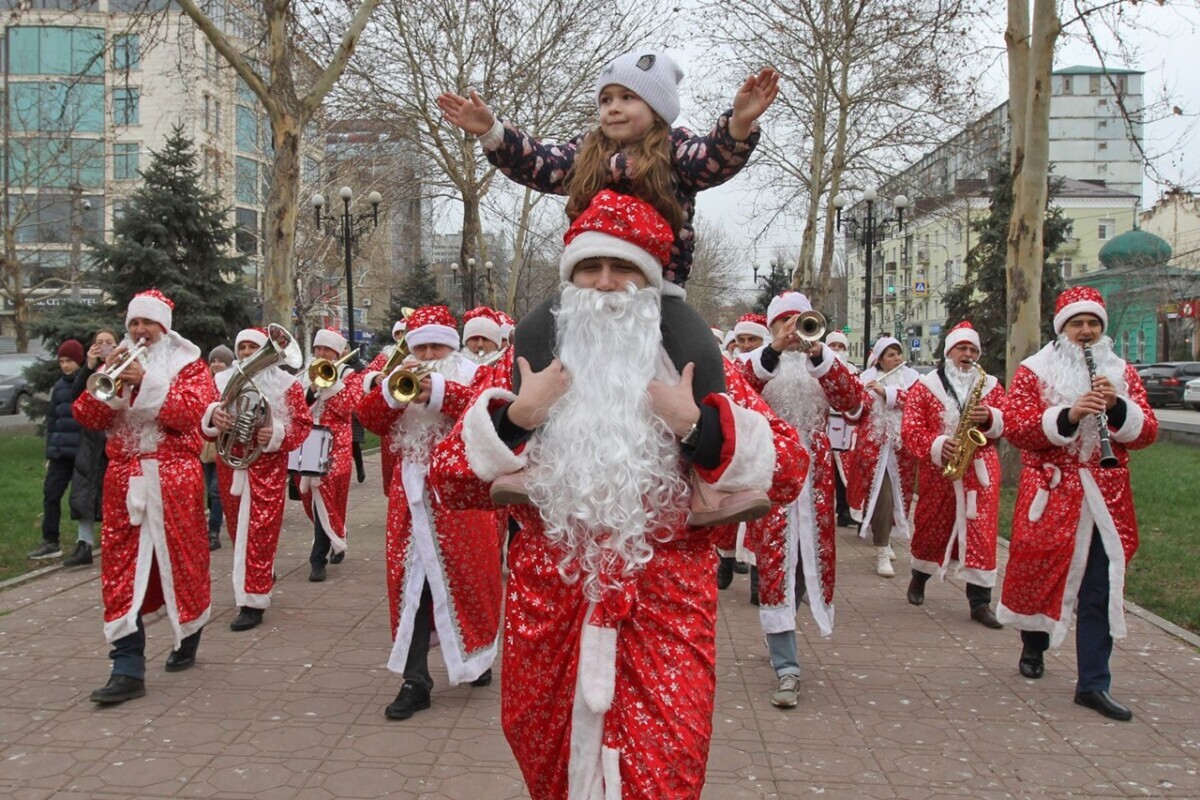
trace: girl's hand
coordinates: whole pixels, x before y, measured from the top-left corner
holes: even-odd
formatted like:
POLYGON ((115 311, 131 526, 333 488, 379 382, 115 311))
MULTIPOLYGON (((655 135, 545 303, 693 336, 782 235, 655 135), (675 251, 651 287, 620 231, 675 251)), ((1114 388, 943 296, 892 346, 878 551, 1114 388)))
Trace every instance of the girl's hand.
POLYGON ((468 99, 448 91, 438 97, 437 104, 446 119, 467 133, 478 137, 488 132, 495 123, 495 116, 473 89, 468 99))
POLYGON ((730 135, 736 140, 741 141, 749 137, 754 122, 767 110, 779 94, 779 73, 772 68, 766 68, 756 75, 750 76, 740 88, 735 96, 733 104, 733 114, 729 124, 730 135))

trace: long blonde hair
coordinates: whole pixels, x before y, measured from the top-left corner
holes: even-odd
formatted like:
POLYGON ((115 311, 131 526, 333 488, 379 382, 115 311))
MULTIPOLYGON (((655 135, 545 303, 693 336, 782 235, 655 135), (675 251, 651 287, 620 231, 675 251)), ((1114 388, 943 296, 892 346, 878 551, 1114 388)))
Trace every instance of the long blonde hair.
POLYGON ((671 129, 668 123, 656 114, 652 126, 643 138, 624 146, 607 136, 598 128, 585 136, 566 179, 568 191, 567 215, 572 221, 584 211, 598 192, 612 185, 612 159, 622 151, 632 164, 632 179, 629 193, 654 206, 667 220, 676 232, 681 230, 686 220, 684 212, 675 195, 675 179, 671 159, 671 129))

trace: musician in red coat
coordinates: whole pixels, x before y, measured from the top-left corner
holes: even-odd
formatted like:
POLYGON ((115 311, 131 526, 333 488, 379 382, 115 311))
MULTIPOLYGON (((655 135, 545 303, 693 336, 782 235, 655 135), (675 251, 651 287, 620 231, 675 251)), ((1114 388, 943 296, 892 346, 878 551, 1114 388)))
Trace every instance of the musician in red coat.
POLYGON ((908 392, 902 422, 902 437, 905 448, 918 460, 920 492, 915 512, 911 545, 912 575, 906 598, 915 606, 924 603, 926 582, 934 574, 943 579, 951 561, 958 562, 957 576, 964 578, 971 619, 993 629, 1002 627, 991 608, 991 591, 995 584, 1000 490, 1000 461, 995 442, 1003 431, 1004 391, 998 380, 975 367, 980 355, 980 339, 970 322, 963 321, 948 332, 944 345, 944 362, 936 371, 925 374, 908 392), (958 456, 961 443, 955 441, 962 414, 978 387, 981 397, 970 413, 969 425, 982 434, 986 443, 976 448, 962 477, 954 480, 942 476, 943 467, 958 456))
MULTIPOLYGON (((313 424, 328 427, 333 435, 328 472, 322 476, 302 476, 299 481, 299 488, 306 513, 314 525, 314 536, 310 559, 310 582, 320 582, 326 580, 326 562, 339 563, 343 558, 347 548, 345 523, 352 464, 352 416, 362 395, 362 377, 347 365, 340 365, 337 370, 337 380, 331 385, 322 389, 309 380, 305 399, 311 409, 313 424)), ((348 350, 347 342, 338 331, 328 328, 317 331, 314 338, 313 357, 335 362, 348 350)))
POLYGON ((1072 287, 1058 297, 1054 322, 1058 338, 1021 363, 1013 379, 1005 406, 1005 437, 1022 451, 1022 470, 1014 514, 1011 543, 998 612, 999 620, 1021 629, 1023 646, 1018 668, 1026 678, 1040 678, 1044 672, 1043 651, 1064 641, 1075 611, 1077 615, 1076 644, 1078 667, 1075 701, 1112 719, 1128 721, 1133 713, 1109 695, 1111 676, 1109 662, 1114 639, 1126 636, 1123 602, 1126 567, 1138 547, 1138 532, 1128 468, 1129 451, 1149 446, 1156 439, 1158 424, 1136 370, 1113 352, 1111 339, 1104 335, 1108 317, 1101 294, 1089 287, 1072 287), (1117 465, 1102 466, 1103 440, 1107 438, 1117 465), (1082 347, 1091 346, 1096 374, 1090 375, 1082 347))
POLYGON ((372 382, 359 405, 358 416, 366 428, 381 435, 387 433, 398 453, 388 504, 386 556, 393 647, 387 667, 404 678, 395 700, 384 710, 387 718, 401 720, 430 707, 433 681, 427 664, 432 630, 436 627, 451 686, 467 682, 481 687, 491 682, 490 668, 497 650, 502 594, 500 552, 500 521, 496 511, 450 509, 426 486, 432 449, 450 430, 473 396, 470 385, 478 366, 457 350, 458 338, 455 319, 445 306, 418 307, 408 320, 407 343, 414 357, 399 368, 411 370, 423 364, 437 369, 420 380, 419 392, 414 399, 397 398, 387 388, 385 375, 372 382))
POLYGON ((810 470, 799 497, 788 506, 748 525, 748 537, 753 543, 759 576, 760 620, 779 685, 771 700, 776 707, 791 708, 797 704, 801 670, 796 647, 796 612, 800 597, 807 595, 811 612, 823 637, 832 634, 834 618, 833 596, 836 572, 836 546, 834 464, 826 428, 831 409, 856 415, 860 411, 863 389, 858 379, 819 341, 810 342, 807 348, 796 328, 799 315, 812 311, 811 303, 803 293, 786 290, 769 302, 766 318, 773 341, 751 352, 742 365, 743 373, 750 384, 780 417, 794 427, 810 460, 810 470))
POLYGON ((104 486, 102 538, 102 588, 106 638, 111 645, 112 674, 107 685, 92 692, 91 700, 99 704, 114 704, 145 695, 145 634, 143 615, 163 609, 173 631, 174 645, 165 667, 172 672, 193 666, 201 632, 211 613, 208 545, 205 516, 205 486, 199 455, 202 445, 197 424, 215 395, 213 379, 198 347, 172 330, 173 303, 154 288, 136 295, 129 303, 126 319, 127 338, 107 361, 111 368, 143 341, 148 350, 121 373, 119 394, 104 401, 86 391, 73 403, 73 415, 85 429, 106 431, 108 464, 104 486))
MULTIPOLYGON (((364 370, 362 378, 365 396, 368 387, 374 383, 377 376, 381 376, 381 372, 393 355, 399 344, 403 340, 406 326, 406 320, 402 319, 395 322, 392 329, 394 343, 383 348, 367 366, 364 370)), ((390 496, 390 487, 396 464, 396 456, 393 450, 390 431, 385 436, 381 436, 380 443, 380 454, 382 486, 385 497, 390 496)))
MULTIPOLYGON (((251 375, 254 390, 258 391, 270 410, 254 435, 262 453, 246 467, 232 468, 222 457, 217 460, 218 483, 228 530, 234 545, 232 577, 235 603, 239 606, 239 612, 229 627, 235 631, 250 630, 261 623, 265 609, 270 606, 274 577, 274 563, 285 510, 288 454, 302 444, 311 430, 312 418, 301 387, 295 376, 272 364, 251 375)), ((268 343, 268 330, 258 327, 241 330, 235 340, 236 364, 216 376, 217 391, 223 402, 226 387, 250 358, 268 343)), ((237 417, 217 401, 210 405, 201 421, 201 433, 210 440, 215 440, 233 426, 237 417)), ((254 447, 234 444, 229 455, 242 459, 254 447)))
MULTIPOLYGON (((559 269, 564 285, 557 300, 550 367, 535 373, 524 358, 518 360, 519 377, 497 364, 482 392, 435 454, 431 477, 436 493, 466 507, 487 502, 492 479, 524 469, 530 503, 510 507, 523 528, 510 545, 502 691, 502 724, 533 798, 600 797, 653 800, 699 798, 704 782, 715 692, 715 538, 730 527, 687 527, 692 470, 720 491, 766 491, 774 503, 794 500, 808 466, 794 438, 774 433, 765 415, 742 407, 729 393, 693 397, 691 357, 678 367, 676 347, 711 349, 711 341, 666 341, 661 326, 663 275, 673 237, 671 227, 648 203, 604 190, 570 227, 559 269)), ((523 321, 515 334, 524 347, 527 330, 523 321)))
MULTIPOLYGON (((849 477, 853 470, 853 439, 857 432, 857 417, 850 417, 830 409, 831 431, 836 428, 839 433, 837 438, 831 433, 831 443, 834 449, 836 512, 836 526, 841 527, 853 527, 855 523, 848 500, 848 491, 849 477), (843 442, 844 449, 839 449, 838 441, 843 442)), ((858 375, 859 371, 858 367, 848 359, 849 339, 841 330, 833 330, 825 337, 825 344, 852 375, 858 375)))

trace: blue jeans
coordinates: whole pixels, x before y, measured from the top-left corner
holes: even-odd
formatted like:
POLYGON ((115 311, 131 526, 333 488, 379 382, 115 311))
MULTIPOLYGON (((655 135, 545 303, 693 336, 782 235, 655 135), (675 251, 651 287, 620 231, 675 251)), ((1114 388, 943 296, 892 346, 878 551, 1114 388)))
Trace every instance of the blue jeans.
POLYGON ((786 631, 765 635, 772 666, 777 676, 781 678, 786 675, 801 676, 801 670, 798 660, 795 631, 786 631))
POLYGON ((216 463, 204 463, 203 466, 209 509, 208 530, 211 535, 221 532, 223 519, 223 509, 218 487, 217 468, 216 463))
MULTIPOLYGON (((113 663, 112 674, 125 676, 141 680, 145 678, 145 630, 142 617, 138 614, 135 632, 114 641, 109 656, 113 663)), ((178 651, 195 656, 203 630, 201 629, 183 639, 178 651)))

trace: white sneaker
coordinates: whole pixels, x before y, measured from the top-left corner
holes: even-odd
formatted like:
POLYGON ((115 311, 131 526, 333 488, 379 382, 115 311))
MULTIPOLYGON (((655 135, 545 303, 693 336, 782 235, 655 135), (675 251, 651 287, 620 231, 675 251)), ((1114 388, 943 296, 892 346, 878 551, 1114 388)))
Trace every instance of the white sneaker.
POLYGON ((887 555, 890 561, 896 561, 897 557, 893 549, 890 544, 885 547, 887 555))
POLYGON ((876 547, 877 555, 876 569, 878 576, 890 578, 895 577, 895 572, 888 557, 887 548, 883 547, 876 547))
POLYGON ((779 708, 793 708, 797 706, 799 697, 800 677, 795 675, 784 675, 779 680, 778 688, 771 697, 772 704, 779 708))

